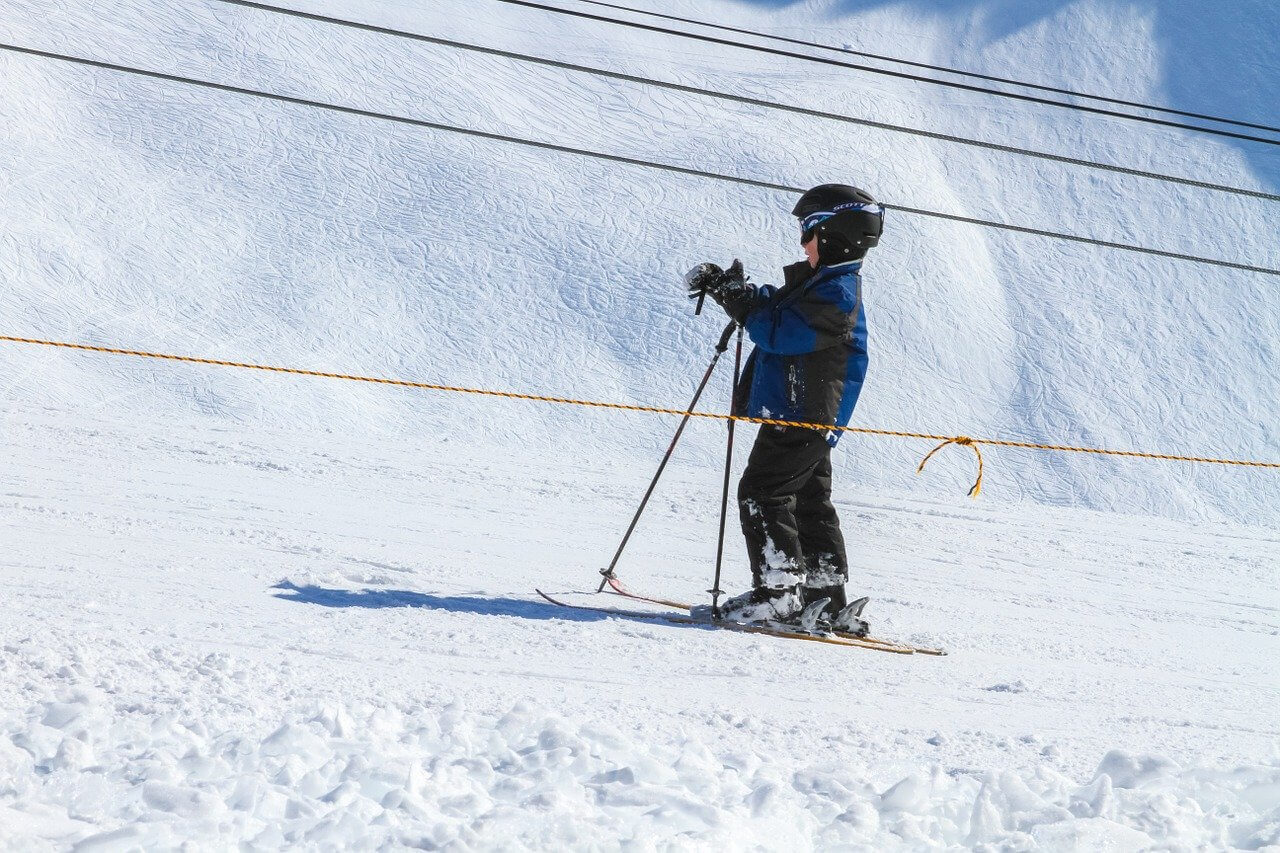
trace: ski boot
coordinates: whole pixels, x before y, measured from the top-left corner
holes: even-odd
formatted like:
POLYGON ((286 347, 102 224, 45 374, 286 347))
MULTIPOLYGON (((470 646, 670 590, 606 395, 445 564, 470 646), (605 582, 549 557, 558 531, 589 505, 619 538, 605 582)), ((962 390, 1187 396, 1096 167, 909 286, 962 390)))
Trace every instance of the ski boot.
POLYGON ((861 638, 869 635, 869 623, 861 617, 864 608, 869 602, 870 598, 865 596, 857 599, 841 609, 831 621, 831 629, 839 633, 852 635, 861 638))
POLYGON ((863 638, 869 634, 869 623, 861 618, 862 611, 869 601, 869 597, 862 597, 848 604, 843 584, 823 587, 804 587, 801 592, 804 606, 804 616, 812 623, 807 629, 813 631, 820 631, 844 633, 863 638))
MULTIPOLYGON (((803 613, 803 608, 798 587, 783 587, 779 588, 757 587, 726 600, 720 607, 720 616, 725 620, 748 624, 757 623, 791 623, 803 613)), ((695 606, 691 612, 692 616, 705 618, 713 615, 710 606, 695 606)))

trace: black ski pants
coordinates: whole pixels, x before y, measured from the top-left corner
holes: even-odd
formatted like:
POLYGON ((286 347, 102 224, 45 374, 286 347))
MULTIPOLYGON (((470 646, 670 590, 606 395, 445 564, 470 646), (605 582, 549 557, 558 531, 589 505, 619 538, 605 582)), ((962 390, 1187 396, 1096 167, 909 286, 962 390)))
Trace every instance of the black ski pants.
POLYGON ((837 514, 831 499, 832 474, 831 449, 822 430, 762 425, 758 433, 738 488, 740 516, 755 587, 776 587, 802 583, 809 588, 843 587, 848 577, 847 556, 837 514))

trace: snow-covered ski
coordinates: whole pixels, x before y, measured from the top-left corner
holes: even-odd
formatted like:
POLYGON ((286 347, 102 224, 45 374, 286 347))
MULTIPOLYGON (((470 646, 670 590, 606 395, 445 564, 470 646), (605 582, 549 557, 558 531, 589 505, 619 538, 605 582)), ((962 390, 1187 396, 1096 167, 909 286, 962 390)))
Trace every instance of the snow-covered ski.
POLYGON ((846 637, 824 634, 811 634, 763 624, 744 624, 730 621, 696 617, 686 614, 659 612, 644 612, 630 611, 618 608, 569 603, 555 598, 540 590, 534 589, 541 597, 552 604, 569 609, 605 614, 617 617, 682 625, 693 625, 745 633, 768 635, 788 639, 797 639, 848 647, 855 647, 900 654, 913 654, 914 650, 908 647, 866 641, 860 638, 846 637))
MULTIPOLYGON (((944 649, 921 646, 873 637, 859 637, 849 633, 836 631, 832 634, 837 638, 847 640, 857 640, 864 644, 873 644, 893 650, 904 649, 916 653, 934 656, 944 656, 948 654, 944 649)), ((624 586, 618 578, 606 576, 606 582, 611 592, 622 597, 668 607, 688 613, 691 609, 691 605, 671 600, 652 597, 634 592, 624 586)))

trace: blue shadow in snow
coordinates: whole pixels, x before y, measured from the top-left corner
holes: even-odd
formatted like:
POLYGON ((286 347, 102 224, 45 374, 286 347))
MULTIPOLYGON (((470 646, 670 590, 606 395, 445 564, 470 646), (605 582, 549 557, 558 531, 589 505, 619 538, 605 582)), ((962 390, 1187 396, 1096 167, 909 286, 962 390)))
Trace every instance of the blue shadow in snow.
MULTIPOLYGON (((1273 94, 1280 90, 1280 20, 1273 0, 1237 0, 1231 4, 1193 3, 1183 0, 1112 0, 1116 9, 1137 10, 1151 19, 1155 45, 1159 51, 1163 96, 1154 99, 1165 107, 1276 126, 1273 94), (1241 56, 1257 57, 1256 61, 1241 62, 1241 56)), ((892 5, 933 16, 975 15, 965 31, 986 45, 1059 13, 1076 0, 834 0, 823 20, 843 15, 869 11, 892 5)), ((1206 135, 1205 139, 1240 148, 1261 185, 1273 191, 1280 183, 1280 148, 1262 143, 1206 135)), ((930 57, 917 55, 910 44, 860 44, 836 31, 828 41, 876 53, 930 62, 930 57)), ((1052 69, 1009 68, 1005 69, 978 69, 1002 76, 1069 88, 1079 88, 1069 79, 1056 79, 1052 69)), ((737 0, 744 5, 782 10, 800 4, 801 0, 737 0)), ((1113 90, 1092 93, 1141 102, 1147 97, 1128 91, 1124 80, 1118 80, 1113 90)), ((1273 136, 1265 131, 1203 122, 1209 126, 1250 135, 1273 136)), ((1192 124, 1201 122, 1175 116, 1159 116, 1192 124)), ((1109 121, 1121 121, 1098 117, 1099 129, 1109 121)))
MULTIPOLYGON (((1073 4, 1077 0, 837 0, 828 11, 828 15, 852 14, 891 5, 903 6, 926 13, 941 14, 966 11, 974 7, 982 8, 985 27, 983 34, 987 41, 998 39, 1054 14, 1060 9, 1073 4)), ((800 4, 804 0, 738 0, 745 5, 776 9, 783 9, 800 4)), ((891 45, 880 45, 881 49, 865 48, 874 52, 889 55, 906 55, 907 51, 890 49, 891 45)))
POLYGON ((488 616, 509 616, 539 620, 600 621, 615 617, 605 614, 557 606, 546 602, 509 598, 487 598, 472 596, 442 596, 403 590, 381 589, 352 590, 320 587, 315 585, 299 586, 288 581, 273 585, 277 597, 285 600, 333 608, 361 608, 374 609, 397 608, 421 608, 488 616))

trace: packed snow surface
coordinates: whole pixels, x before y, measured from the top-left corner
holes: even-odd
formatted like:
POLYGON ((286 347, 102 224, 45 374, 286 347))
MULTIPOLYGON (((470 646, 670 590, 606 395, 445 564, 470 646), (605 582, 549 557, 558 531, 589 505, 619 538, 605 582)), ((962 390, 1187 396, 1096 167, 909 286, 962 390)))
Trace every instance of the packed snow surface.
MULTIPOLYGON (((965 500, 973 457, 952 447, 914 476, 925 443, 848 435, 836 453, 836 502, 876 634, 949 650, 947 658, 896 655, 569 611, 537 599, 535 586, 580 603, 632 604, 591 594, 675 426, 671 418, 434 393, 0 344, 0 849, 112 850, 229 847, 504 849, 1260 849, 1280 843, 1280 479, 1274 472, 988 448, 983 499, 965 500)), ((0 53, 0 334, 628 403, 683 407, 710 357, 719 317, 692 317, 678 279, 695 262, 741 257, 758 282, 800 256, 787 195, 0 53)), ((1277 203, 985 152, 292 19, 217 2, 45 0, 0 0, 0 41, 789 185, 849 180, 894 203, 1273 267, 1280 266, 1277 203)), ((1280 458, 1280 289, 1270 277, 896 214, 866 268, 872 367, 854 422, 859 426, 1275 461, 1280 458)), ((649 8, 996 74, 1271 124, 1280 80, 1280 22, 1268 0, 1104 2, 682 0, 649 8)), ((511 50, 1273 193, 1280 192, 1280 149, 877 77, 486 2, 293 2, 300 8, 511 50)), ((703 602, 714 559, 724 428, 691 424, 619 569, 633 588, 703 602)), ((746 583, 742 548, 731 530, 725 586, 746 583)), ((728 375, 722 364, 702 407, 724 410, 728 375)))
MULTIPOLYGON (((557 592, 588 589, 648 473, 554 456, 535 474, 511 456, 478 453, 437 437, 408 449, 325 436, 300 446, 292 433, 90 421, 50 414, 10 418, 2 503, 6 618, 0 630, 0 830, 16 849, 46 841, 165 848, 186 837, 278 845, 482 847, 911 848, 986 842, 1016 848, 1256 847, 1280 843, 1280 778, 1275 661, 1280 653, 1274 531, 1217 524, 1192 525, 1067 510, 1007 511, 979 504, 844 496, 837 503, 859 546, 857 589, 873 590, 876 632, 949 649, 948 658, 912 657, 562 611, 533 597, 533 585, 557 592)), ((621 569, 639 585, 695 601, 708 583, 717 510, 702 472, 673 471, 621 569)))

